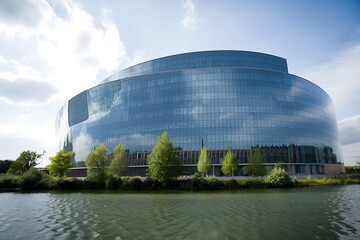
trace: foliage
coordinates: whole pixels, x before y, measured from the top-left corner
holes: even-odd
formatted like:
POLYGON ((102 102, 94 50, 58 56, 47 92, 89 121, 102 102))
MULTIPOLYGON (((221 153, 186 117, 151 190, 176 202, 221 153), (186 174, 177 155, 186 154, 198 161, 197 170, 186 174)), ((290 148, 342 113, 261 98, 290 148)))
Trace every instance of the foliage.
POLYGON ((224 160, 222 164, 221 170, 225 175, 230 176, 234 176, 234 172, 238 169, 238 162, 234 153, 232 149, 229 149, 226 154, 224 158, 224 160))
POLYGON ((57 154, 53 157, 48 158, 50 159, 51 163, 48 168, 49 172, 52 176, 57 177, 60 179, 62 179, 66 177, 68 171, 71 166, 74 153, 70 151, 68 152, 64 150, 61 150, 57 152, 57 154))
POLYGON ((22 188, 23 189, 27 190, 34 189, 51 189, 55 183, 53 179, 48 174, 44 174, 44 173, 34 168, 30 168, 27 172, 23 174, 20 180, 20 184, 22 188))
POLYGON ((224 182, 224 184, 225 188, 232 189, 234 189, 239 188, 239 184, 237 180, 233 179, 231 179, 229 180, 224 182))
POLYGON ((174 178, 178 177, 182 172, 182 165, 179 157, 175 155, 175 150, 171 141, 167 133, 165 133, 158 137, 158 140, 151 153, 148 157, 149 173, 151 178, 164 184, 174 178))
POLYGON ((11 165, 14 161, 10 160, 0 160, 0 174, 4 173, 8 173, 7 172, 9 169, 11 165))
POLYGON ((28 151, 23 151, 18 158, 14 161, 10 167, 9 172, 8 170, 9 173, 18 174, 22 175, 23 174, 31 168, 36 166, 37 165, 36 160, 41 157, 41 154, 37 154, 36 152, 27 150, 28 151))
POLYGON ((121 188, 125 190, 138 190, 142 189, 143 183, 143 181, 138 177, 123 177, 122 179, 122 183, 121 188))
POLYGON ((110 169, 112 174, 117 176, 121 176, 128 171, 129 167, 128 159, 127 158, 124 145, 120 144, 121 145, 116 146, 114 150, 113 159, 111 163, 110 169))
POLYGON ((105 181, 108 175, 108 169, 107 169, 110 163, 109 157, 108 157, 107 153, 108 151, 106 147, 102 144, 101 144, 93 151, 89 154, 85 162, 87 169, 87 179, 92 182, 97 182, 101 183, 105 181))
POLYGON ((20 177, 16 175, 10 174, 0 174, 0 188, 19 188, 20 186, 20 177))
POLYGON ((202 148, 200 151, 200 154, 197 167, 198 172, 202 173, 203 174, 207 174, 207 173, 210 169, 211 168, 211 164, 209 158, 207 154, 207 152, 206 148, 202 148))
POLYGON ((241 187, 244 188, 263 188, 267 187, 267 185, 264 180, 265 179, 259 178, 248 178, 246 179, 238 182, 241 187))
POLYGON ((115 175, 111 175, 106 181, 106 188, 110 190, 116 190, 120 188, 122 184, 122 180, 121 177, 115 175))
POLYGON ((280 165, 276 164, 269 175, 268 176, 265 181, 267 183, 271 186, 274 187, 288 187, 293 185, 293 184, 289 175, 280 165))
POLYGON ((345 172, 348 174, 360 174, 360 166, 345 166, 345 172))
POLYGON ((150 177, 148 177, 143 180, 143 189, 154 190, 162 189, 163 185, 162 186, 161 182, 157 181, 150 177))
POLYGON ((89 186, 88 181, 77 178, 69 178, 67 179, 59 179, 55 182, 54 187, 54 189, 67 190, 78 190, 89 189, 89 186))
POLYGON ((251 150, 250 152, 250 156, 248 162, 249 166, 248 164, 245 168, 249 176, 264 176, 266 173, 266 167, 267 166, 263 165, 264 162, 264 158, 261 152, 260 148, 255 148, 255 150, 251 150))
POLYGON ((202 177, 196 178, 198 177, 193 178, 192 181, 191 188, 194 189, 200 190, 201 189, 220 189, 224 188, 224 181, 219 180, 215 177, 211 176, 212 177, 202 177))

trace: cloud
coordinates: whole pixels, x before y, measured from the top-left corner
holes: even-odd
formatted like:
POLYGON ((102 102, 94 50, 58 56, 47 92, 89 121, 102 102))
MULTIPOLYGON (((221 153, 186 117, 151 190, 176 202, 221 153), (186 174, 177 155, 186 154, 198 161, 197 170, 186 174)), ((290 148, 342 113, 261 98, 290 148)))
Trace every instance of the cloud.
MULTIPOLYGON (((310 80, 313 81, 325 90, 330 95, 334 102, 338 115, 340 119, 354 115, 353 114, 353 107, 355 102, 360 102, 360 51, 360 43, 353 46, 340 52, 336 55, 328 62, 310 69, 308 71, 301 75, 310 80)), ((360 110, 356 113, 360 113, 360 110)))
POLYGON ((50 156, 55 154, 57 143, 54 132, 54 123, 58 108, 76 94, 96 84, 106 77, 115 72, 123 63, 128 61, 125 52, 125 48, 116 25, 108 18, 105 11, 98 20, 71 0, 57 1, 31 0, 17 1, 0 1, 0 44, 1 48, 0 65, 0 102, 2 109, 9 109, 0 116, 0 152, 8 154, 5 158, 15 158, 25 145, 37 151, 44 148, 50 156), (7 138, 16 141, 10 145, 15 148, 6 148, 4 142, 7 138), (20 142, 17 146, 16 139, 20 142), (26 106, 32 106, 31 110, 26 106), (40 146, 38 150, 35 146, 40 146))
POLYGON ((107 18, 106 14, 102 14, 102 18, 96 23, 93 17, 71 1, 57 2, 62 10, 61 17, 47 1, 26 1, 24 5, 22 1, 3 2, 5 8, 13 9, 14 15, 0 18, 0 39, 14 46, 21 46, 22 56, 7 56, 3 54, 0 63, 4 62, 8 65, 12 64, 13 68, 30 69, 34 70, 24 76, 23 71, 10 71, 11 68, 0 68, 0 77, 11 80, 18 79, 34 79, 42 82, 46 81, 58 87, 58 97, 65 100, 82 91, 92 86, 115 71, 126 58, 124 45, 120 38, 118 30, 114 23, 107 18), (24 11, 24 7, 36 10, 38 18, 34 17, 31 24, 25 24, 26 19, 17 19, 24 11), (15 23, 17 27, 10 25, 15 23), (2 34, 6 37, 1 38, 2 34))
POLYGON ((360 114, 355 116, 341 120, 339 123, 339 127, 341 142, 344 146, 345 145, 356 143, 360 143, 360 114))
POLYGON ((30 80, 21 79, 14 81, 10 81, 0 78, 0 99, 7 103, 13 104, 30 105, 34 105, 43 104, 49 101, 52 95, 56 92, 56 87, 48 83, 44 83, 30 80))
POLYGON ((181 24, 185 29, 189 30, 193 30, 197 28, 198 24, 198 17, 193 3, 192 0, 185 0, 183 6, 185 10, 185 14, 182 20, 181 19, 181 24))
POLYGON ((359 151, 360 147, 360 142, 356 142, 356 143, 349 144, 342 146, 344 162, 344 164, 348 166, 357 165, 360 160, 360 155, 359 151))
POLYGON ((2 0, 0 3, 0 20, 7 24, 14 26, 15 25, 23 25, 29 27, 35 27, 43 20, 44 16, 43 14, 45 9, 47 8, 46 4, 42 1, 36 1, 24 0, 20 2, 15 1, 11 0, 2 0))

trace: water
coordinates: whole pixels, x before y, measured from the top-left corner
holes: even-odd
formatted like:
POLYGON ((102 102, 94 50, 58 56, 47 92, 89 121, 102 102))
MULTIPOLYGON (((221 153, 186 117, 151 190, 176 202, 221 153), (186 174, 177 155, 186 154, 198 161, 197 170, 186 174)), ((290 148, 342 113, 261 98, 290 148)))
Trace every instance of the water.
POLYGON ((212 192, 148 193, 70 193, 58 192, 36 193, 0 193, 0 239, 181 239, 360 239, 360 185, 347 186, 277 190, 251 190, 212 192))

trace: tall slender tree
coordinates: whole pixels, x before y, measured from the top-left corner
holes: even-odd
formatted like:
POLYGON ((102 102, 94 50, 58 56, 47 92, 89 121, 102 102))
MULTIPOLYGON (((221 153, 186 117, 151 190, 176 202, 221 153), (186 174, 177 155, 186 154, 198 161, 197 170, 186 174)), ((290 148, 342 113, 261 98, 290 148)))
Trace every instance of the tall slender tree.
POLYGON ((110 167, 112 174, 116 175, 117 176, 121 176, 125 174, 128 170, 129 169, 129 165, 125 150, 125 146, 122 144, 120 144, 114 148, 113 159, 110 167))
POLYGON ((165 183, 170 180, 179 176, 182 172, 182 165, 180 159, 176 154, 172 143, 167 133, 166 132, 159 136, 157 142, 148 158, 149 171, 151 178, 152 178, 163 183, 165 183))
POLYGON ((224 158, 224 160, 222 164, 222 168, 221 169, 224 174, 228 176, 234 176, 234 172, 238 169, 238 162, 236 157, 232 149, 228 149, 228 150, 224 158))
POLYGON ((87 169, 87 178, 94 181, 103 182, 105 181, 108 175, 108 167, 110 164, 110 160, 107 154, 108 150, 103 144, 101 144, 93 151, 89 154, 85 162, 87 169))
POLYGON ((209 158, 207 154, 207 152, 206 148, 202 148, 200 151, 200 154, 197 167, 198 171, 199 172, 207 175, 207 173, 210 169, 211 168, 211 164, 209 158))
POLYGON ((260 148, 256 147, 258 148, 252 149, 250 151, 250 155, 248 160, 248 164, 246 167, 246 169, 248 173, 248 175, 253 176, 264 176, 266 173, 266 167, 264 164, 264 158, 261 152, 260 148))

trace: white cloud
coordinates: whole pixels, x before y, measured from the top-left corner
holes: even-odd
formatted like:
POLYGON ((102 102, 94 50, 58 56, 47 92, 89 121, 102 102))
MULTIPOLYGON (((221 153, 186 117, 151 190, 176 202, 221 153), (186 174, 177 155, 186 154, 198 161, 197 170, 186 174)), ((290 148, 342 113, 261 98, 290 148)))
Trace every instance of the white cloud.
MULTIPOLYGON (((341 140, 342 144, 344 145, 356 143, 360 143, 360 114, 357 115, 349 118, 347 118, 340 121, 339 122, 339 128, 341 140)), ((360 151, 360 147, 359 150, 360 151)), ((359 153, 360 156, 360 152, 359 153)))
POLYGON ((344 160, 344 164, 348 166, 350 166, 357 165, 360 160, 360 151, 359 153, 360 146, 360 142, 356 142, 356 143, 345 145, 342 146, 344 160))
POLYGON ((116 71, 123 62, 130 61, 125 55, 125 49, 118 30, 114 23, 109 19, 104 10, 101 19, 96 19, 77 4, 70 0, 48 2, 43 0, 33 1, 28 0, 20 1, 5 0, 0 2, 0 45, 10 47, 9 52, 5 47, 0 49, 0 77, 1 81, 0 98, 0 104, 6 105, 11 104, 11 114, 6 118, 4 114, 0 119, 0 143, 10 139, 19 143, 13 142, 11 146, 17 146, 12 149, 1 147, 0 152, 8 155, 0 157, 13 158, 25 148, 39 146, 38 152, 45 147, 49 157, 54 155, 57 148, 57 142, 54 132, 54 123, 58 107, 76 94, 94 85, 104 78, 116 71), (23 106, 32 106, 31 110, 23 106))
MULTIPOLYGON (((50 82, 59 88, 59 93, 58 97, 64 100, 85 89, 92 86, 102 78, 114 72, 119 66, 125 55, 125 50, 117 28, 104 14, 99 24, 95 23, 93 17, 71 1, 63 2, 63 6, 66 12, 66 18, 62 18, 56 14, 51 6, 45 1, 33 1, 32 8, 43 14, 39 14, 39 20, 37 24, 25 25, 23 20, 12 19, 10 15, 6 20, 0 18, 0 38, 3 33, 3 40, 14 41, 13 45, 21 45, 25 50, 23 59, 7 59, 4 55, 1 62, 5 61, 8 65, 12 64, 14 69, 22 69, 22 71, 14 71, 4 70, 0 71, 0 77, 10 79, 24 78, 24 71, 28 79, 33 79, 50 82), (28 70, 33 68, 33 72, 28 70)), ((16 8, 23 9, 22 2, 18 2, 16 8)), ((16 12, 20 14, 26 10, 17 10, 16 12)), ((28 1, 26 6, 31 5, 28 1)))
POLYGON ((12 82, 4 79, 0 78, 0 86, 1 84, 0 93, 0 100, 2 100, 6 103, 11 104, 16 104, 28 106, 34 106, 46 104, 51 99, 51 95, 53 95, 56 91, 55 87, 48 83, 40 82, 24 79, 18 79, 12 82))
POLYGON ((198 22, 199 20, 193 3, 192 0, 185 0, 183 6, 185 10, 185 13, 183 19, 181 20, 181 24, 185 29, 190 30, 196 29, 198 26, 198 22))
MULTIPOLYGON (((357 44, 339 53, 330 61, 322 65, 313 68, 300 75, 312 81, 313 81, 325 90, 330 95, 334 102, 336 110, 340 119, 354 115, 353 111, 354 109, 354 103, 360 103, 360 52, 360 44, 357 44)), ((360 108, 356 113, 356 114, 360 113, 360 108)))

